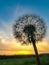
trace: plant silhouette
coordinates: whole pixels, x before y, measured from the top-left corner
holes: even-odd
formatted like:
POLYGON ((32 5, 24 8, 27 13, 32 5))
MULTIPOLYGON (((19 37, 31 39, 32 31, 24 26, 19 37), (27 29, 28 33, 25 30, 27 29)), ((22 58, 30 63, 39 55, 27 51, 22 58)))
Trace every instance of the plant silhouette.
POLYGON ((45 24, 43 20, 43 18, 42 20, 39 16, 33 15, 25 15, 21 17, 16 21, 16 22, 13 27, 13 30, 15 38, 19 40, 19 42, 20 40, 22 44, 29 44, 27 43, 33 44, 34 50, 36 55, 37 63, 38 65, 42 65, 40 63, 39 55, 38 57, 38 52, 36 47, 36 43, 37 41, 41 41, 44 36, 45 36, 46 30, 45 24))

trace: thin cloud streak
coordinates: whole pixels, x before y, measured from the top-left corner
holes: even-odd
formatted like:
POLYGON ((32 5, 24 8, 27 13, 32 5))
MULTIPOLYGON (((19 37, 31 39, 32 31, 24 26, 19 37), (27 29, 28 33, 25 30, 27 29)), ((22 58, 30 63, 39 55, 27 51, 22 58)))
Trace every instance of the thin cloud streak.
MULTIPOLYGON (((29 46, 23 45, 23 47, 20 43, 19 41, 18 43, 18 41, 14 39, 13 34, 13 29, 12 31, 13 28, 12 27, 16 19, 17 20, 21 15, 28 14, 30 13, 31 15, 32 11, 32 10, 24 7, 24 8, 18 4, 13 12, 13 14, 12 19, 8 22, 7 23, 3 20, 0 20, 1 21, 0 24, 1 22, 0 33, 0 54, 6 54, 4 55, 9 54, 20 54, 27 53, 24 51, 28 51, 28 53, 32 54, 33 53, 34 55, 34 48, 32 51, 33 46, 31 45, 27 45, 29 46)), ((49 41, 47 41, 47 38, 49 40, 49 36, 48 38, 49 34, 49 27, 46 35, 46 41, 45 40, 41 42, 37 43, 38 52, 41 53, 49 53, 49 41)))

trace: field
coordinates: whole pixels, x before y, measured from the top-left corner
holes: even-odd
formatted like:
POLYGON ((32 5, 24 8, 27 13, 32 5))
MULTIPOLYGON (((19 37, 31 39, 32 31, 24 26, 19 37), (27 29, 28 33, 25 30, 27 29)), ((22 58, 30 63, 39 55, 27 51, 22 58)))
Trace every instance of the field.
MULTIPOLYGON (((0 65, 37 65, 37 64, 35 56, 31 56, 33 55, 29 56, 0 56, 0 65)), ((40 55, 40 57, 41 65, 49 65, 49 54, 42 54, 44 55, 40 55)))

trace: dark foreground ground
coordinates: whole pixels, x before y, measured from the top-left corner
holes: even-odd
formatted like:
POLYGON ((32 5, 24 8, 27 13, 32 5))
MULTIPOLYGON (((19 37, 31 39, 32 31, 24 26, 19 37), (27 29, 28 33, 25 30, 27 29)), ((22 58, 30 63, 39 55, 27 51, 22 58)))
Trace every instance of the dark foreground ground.
MULTIPOLYGON (((21 54, 21 56, 19 55, 15 56, 0 56, 0 65, 37 65, 36 62, 37 64, 36 60, 36 57, 33 55, 22 56, 21 54)), ((40 55, 40 57, 41 65, 49 65, 49 54, 44 54, 40 55)))

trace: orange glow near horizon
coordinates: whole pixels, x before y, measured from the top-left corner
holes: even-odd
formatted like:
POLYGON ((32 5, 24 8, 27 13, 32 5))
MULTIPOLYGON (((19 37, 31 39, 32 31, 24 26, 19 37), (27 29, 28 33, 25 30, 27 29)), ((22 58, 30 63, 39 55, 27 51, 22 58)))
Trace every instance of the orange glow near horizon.
MULTIPOLYGON (((35 54, 34 51, 33 45, 29 45, 31 44, 27 45, 21 45, 20 42, 19 42, 14 39, 12 39, 10 40, 3 37, 2 37, 0 41, 1 42, 0 45, 0 55, 24 55, 31 54, 35 54)), ((36 44, 38 51, 39 55, 41 53, 49 53, 49 45, 46 39, 45 39, 41 42, 39 42, 36 44)))

